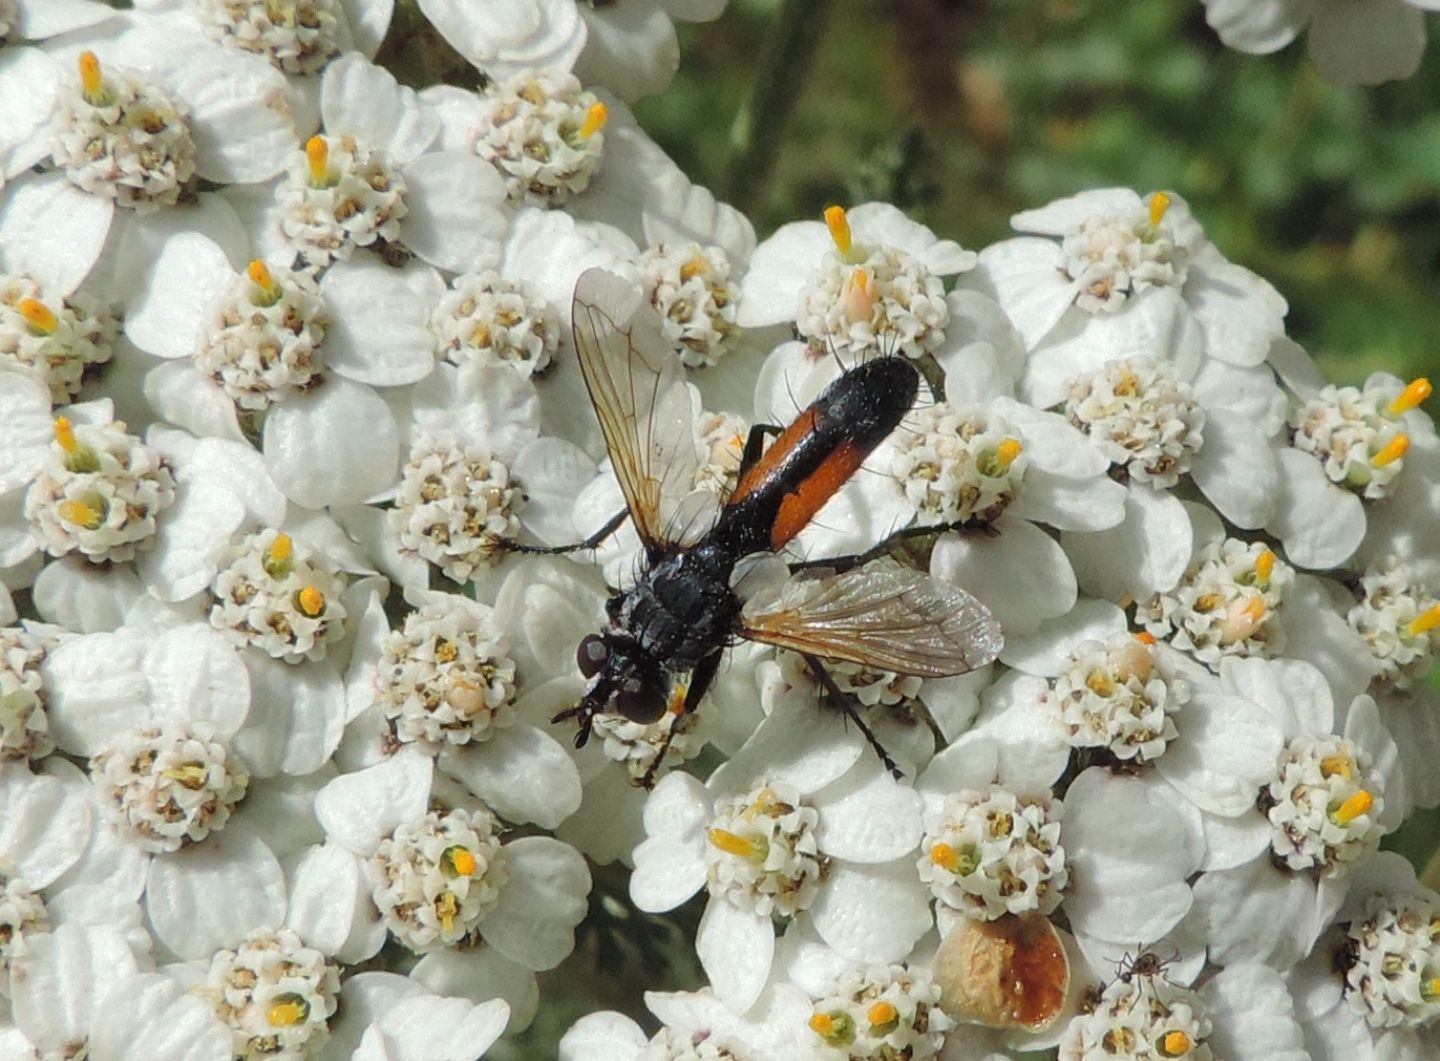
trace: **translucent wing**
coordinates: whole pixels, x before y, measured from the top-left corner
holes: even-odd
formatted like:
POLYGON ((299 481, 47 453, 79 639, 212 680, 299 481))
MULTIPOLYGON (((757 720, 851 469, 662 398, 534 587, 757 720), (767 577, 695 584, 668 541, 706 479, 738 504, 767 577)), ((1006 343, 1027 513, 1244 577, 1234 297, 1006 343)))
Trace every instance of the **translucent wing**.
POLYGON ((922 677, 939 677, 964 673, 994 660, 1004 643, 999 626, 987 608, 967 592, 907 568, 869 566, 836 575, 797 576, 746 601, 742 615, 742 634, 751 639, 800 651, 922 677))
POLYGON ((603 269, 591 268, 579 277, 573 299, 573 333, 583 376, 632 520, 648 552, 668 543, 666 501, 683 497, 692 484, 697 460, 692 435, 693 406, 679 360, 663 334, 657 315, 632 283, 603 269))

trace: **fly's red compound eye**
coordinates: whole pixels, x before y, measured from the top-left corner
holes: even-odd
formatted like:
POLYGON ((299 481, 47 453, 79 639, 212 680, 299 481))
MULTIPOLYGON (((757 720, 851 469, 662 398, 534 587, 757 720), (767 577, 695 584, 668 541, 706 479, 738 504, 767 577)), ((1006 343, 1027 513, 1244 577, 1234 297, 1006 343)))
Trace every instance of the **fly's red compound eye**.
POLYGON ((583 676, 588 679, 593 677, 602 669, 608 656, 608 650, 600 636, 594 635, 588 635, 580 643, 577 650, 577 664, 583 676))

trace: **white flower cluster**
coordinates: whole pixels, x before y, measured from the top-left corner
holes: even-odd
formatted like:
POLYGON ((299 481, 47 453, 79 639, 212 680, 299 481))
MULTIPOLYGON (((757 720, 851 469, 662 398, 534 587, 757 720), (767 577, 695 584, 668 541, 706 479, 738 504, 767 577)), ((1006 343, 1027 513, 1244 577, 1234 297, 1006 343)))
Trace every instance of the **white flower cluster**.
POLYGON ((973 1059, 1057 1050, 1065 1059, 1186 1057, 1300 1061, 1310 1052, 1418 1058, 1440 1053, 1440 899, 1380 843, 1412 810, 1440 805, 1440 703, 1425 681, 1440 647, 1440 441, 1423 407, 1431 386, 1378 373, 1358 387, 1332 387, 1284 331, 1284 299, 1213 245, 1178 195, 1095 189, 1015 215, 1016 236, 973 253, 880 202, 786 224, 760 243, 746 218, 692 183, 636 123, 624 101, 662 88, 674 66, 673 18, 713 18, 721 0, 416 5, 485 86, 409 88, 372 60, 390 25, 389 0, 147 0, 128 6, 0 0, 1 61, 0 184, 0 1056, 222 1061, 266 1057, 470 1061, 504 1036, 514 1057, 546 995, 606 976, 628 988, 660 942, 628 933, 648 915, 689 927, 706 988, 645 996, 651 1027, 606 1010, 579 1019, 559 1043, 560 1058, 973 1059), (596 678, 593 635, 625 624, 619 592, 651 564, 632 525, 605 441, 571 337, 576 281, 597 266, 634 285, 675 380, 662 414, 678 441, 656 476, 678 540, 694 542, 737 487, 744 459, 856 363, 894 356, 925 375, 919 398, 888 438, 797 483, 786 512, 827 495, 782 554, 737 567, 737 595, 791 563, 868 557, 878 577, 907 567, 978 599, 1004 632, 1004 648, 966 675, 916 676, 855 653, 822 673, 808 656, 735 637, 695 712, 682 710, 703 675, 674 675, 657 722, 635 704, 653 674, 634 677, 580 748, 567 721, 596 678), (597 549, 561 552, 609 526, 597 549))

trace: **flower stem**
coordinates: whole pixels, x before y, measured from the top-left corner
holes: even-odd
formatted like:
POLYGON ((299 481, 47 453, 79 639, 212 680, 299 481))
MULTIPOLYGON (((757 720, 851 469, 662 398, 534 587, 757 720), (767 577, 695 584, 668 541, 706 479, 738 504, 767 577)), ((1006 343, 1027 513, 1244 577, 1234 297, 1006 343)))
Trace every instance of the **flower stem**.
POLYGON ((821 39, 828 24, 832 0, 785 0, 763 57, 754 92, 736 116, 731 136, 734 151, 725 182, 727 201, 754 219, 767 201, 786 126, 804 86, 821 39))

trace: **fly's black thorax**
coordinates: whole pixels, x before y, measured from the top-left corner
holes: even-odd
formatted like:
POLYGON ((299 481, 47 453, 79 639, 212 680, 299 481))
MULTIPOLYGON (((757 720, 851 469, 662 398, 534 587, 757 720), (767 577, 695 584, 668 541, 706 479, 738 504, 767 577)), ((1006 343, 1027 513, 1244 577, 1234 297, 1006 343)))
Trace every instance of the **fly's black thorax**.
POLYGON ((707 542, 664 558, 647 570, 633 588, 623 594, 615 618, 617 627, 631 634, 645 653, 670 672, 685 672, 726 645, 742 606, 728 583, 737 557, 727 550, 707 542))

